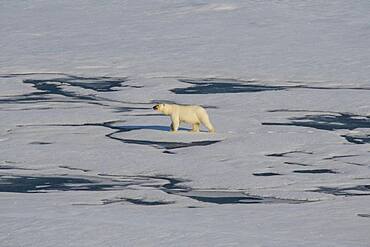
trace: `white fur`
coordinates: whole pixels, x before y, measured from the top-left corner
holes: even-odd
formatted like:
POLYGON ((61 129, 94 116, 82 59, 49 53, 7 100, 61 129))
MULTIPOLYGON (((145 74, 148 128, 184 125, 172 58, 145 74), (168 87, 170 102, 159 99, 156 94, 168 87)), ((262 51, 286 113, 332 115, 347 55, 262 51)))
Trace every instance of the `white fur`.
POLYGON ((158 104, 152 108, 166 115, 170 116, 172 121, 171 128, 172 131, 177 131, 181 122, 192 124, 192 132, 199 132, 200 124, 203 124, 207 128, 209 132, 214 132, 215 130, 209 119, 209 117, 206 111, 203 107, 195 105, 188 105, 166 104, 158 104))

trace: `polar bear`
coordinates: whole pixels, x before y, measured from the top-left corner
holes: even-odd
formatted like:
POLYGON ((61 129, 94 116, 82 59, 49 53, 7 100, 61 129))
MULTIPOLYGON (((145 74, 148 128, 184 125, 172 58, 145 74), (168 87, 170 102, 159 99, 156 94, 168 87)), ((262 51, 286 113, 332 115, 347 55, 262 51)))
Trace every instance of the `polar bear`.
POLYGON ((154 106, 153 105, 153 109, 171 117, 172 122, 171 127, 171 131, 176 132, 178 129, 181 122, 189 123, 192 124, 192 132, 199 132, 201 123, 207 128, 209 132, 215 132, 215 130, 209 119, 209 117, 206 111, 203 107, 196 105, 188 105, 166 104, 158 104, 154 106))

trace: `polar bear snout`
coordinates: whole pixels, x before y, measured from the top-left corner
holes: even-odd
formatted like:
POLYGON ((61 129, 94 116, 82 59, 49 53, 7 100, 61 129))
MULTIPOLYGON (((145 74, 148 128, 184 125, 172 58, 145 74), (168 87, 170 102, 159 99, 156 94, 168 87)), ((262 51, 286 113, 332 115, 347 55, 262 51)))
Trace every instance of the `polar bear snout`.
POLYGON ((163 111, 165 110, 166 106, 166 104, 157 104, 153 106, 153 109, 160 112, 165 113, 163 111))

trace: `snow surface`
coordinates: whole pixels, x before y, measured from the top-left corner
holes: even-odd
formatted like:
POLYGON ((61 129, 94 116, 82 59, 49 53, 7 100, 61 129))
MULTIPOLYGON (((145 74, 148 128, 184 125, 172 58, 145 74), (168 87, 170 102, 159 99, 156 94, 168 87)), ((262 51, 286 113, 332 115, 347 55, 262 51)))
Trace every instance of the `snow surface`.
POLYGON ((0 246, 277 246, 370 246, 370 82, 370 1, 321 0, 309 1, 163 1, 0 1, 0 181, 0 246), (170 119, 151 110, 156 102, 203 105, 209 113, 217 133, 189 133, 186 124, 178 134, 168 132, 170 119))

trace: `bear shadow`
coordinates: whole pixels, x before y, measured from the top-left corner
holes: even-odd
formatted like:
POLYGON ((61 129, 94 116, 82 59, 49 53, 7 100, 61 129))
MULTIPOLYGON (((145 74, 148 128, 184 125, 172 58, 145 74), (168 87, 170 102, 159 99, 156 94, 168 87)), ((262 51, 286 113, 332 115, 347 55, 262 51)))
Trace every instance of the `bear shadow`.
MULTIPOLYGON (((120 133, 121 132, 127 132, 135 130, 153 130, 169 132, 170 130, 170 126, 156 125, 126 125, 124 126, 116 126, 116 129, 118 129, 120 133)), ((190 131, 191 129, 182 127, 177 130, 190 131)))
MULTIPOLYGON (((128 139, 116 136, 115 135, 119 133, 127 132, 135 130, 144 130, 146 129, 164 131, 169 133, 171 127, 156 125, 133 125, 129 126, 115 126, 114 129, 118 130, 105 136, 111 139, 120 141, 124 143, 133 144, 152 146, 159 149, 163 149, 167 150, 187 147, 198 146, 205 146, 213 144, 218 142, 221 140, 211 141, 203 141, 183 142, 161 141, 156 141, 141 139, 128 139)), ((179 128, 179 130, 189 130, 184 128, 179 128)), ((174 154, 171 152, 164 152, 169 153, 174 154)))

